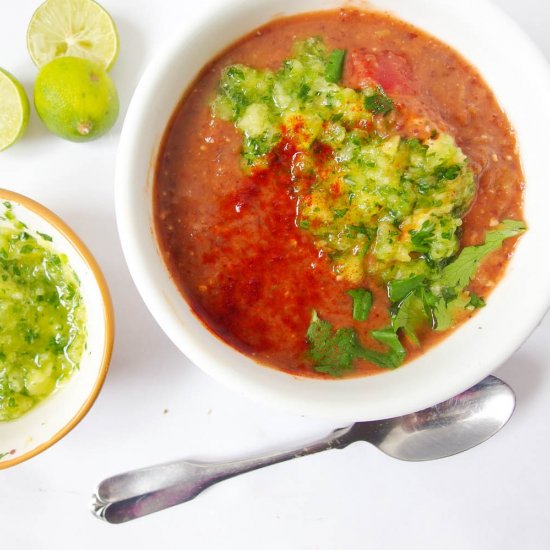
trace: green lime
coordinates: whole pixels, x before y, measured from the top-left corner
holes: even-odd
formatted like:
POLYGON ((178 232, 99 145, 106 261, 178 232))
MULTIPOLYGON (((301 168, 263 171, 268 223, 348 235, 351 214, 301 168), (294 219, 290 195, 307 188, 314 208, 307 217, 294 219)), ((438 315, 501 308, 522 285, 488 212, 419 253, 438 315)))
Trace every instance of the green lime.
POLYGON ((59 57, 50 62, 41 69, 35 82, 34 99, 36 109, 41 119, 51 132, 65 139, 73 141, 88 141, 99 137, 108 131, 116 121, 119 109, 118 95, 114 83, 102 67, 86 59, 73 57, 59 57))
POLYGON ((9 73, 0 68, 0 151, 5 149, 17 141, 24 133, 28 124, 29 116, 29 102, 24 89, 20 83, 9 73))
POLYGON ((55 58, 62 56, 71 56, 85 58, 97 63, 107 70, 113 65, 118 54, 119 46, 118 33, 114 22, 110 15, 98 4, 92 0, 48 0, 37 8, 31 19, 27 32, 27 48, 34 63, 40 68, 55 58))

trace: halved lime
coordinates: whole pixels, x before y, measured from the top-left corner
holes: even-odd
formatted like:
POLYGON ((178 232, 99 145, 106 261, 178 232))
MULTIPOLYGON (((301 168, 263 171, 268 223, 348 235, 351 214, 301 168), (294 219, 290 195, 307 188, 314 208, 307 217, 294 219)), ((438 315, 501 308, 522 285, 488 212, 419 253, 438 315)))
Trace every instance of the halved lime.
POLYGON ((33 61, 39 68, 57 57, 64 56, 80 57, 90 60, 108 70, 115 62, 119 47, 118 33, 114 22, 110 15, 98 4, 92 0, 48 0, 37 8, 30 21, 27 33, 27 47, 33 61))
POLYGON ((29 102, 24 89, 20 83, 9 73, 0 68, 0 151, 5 149, 17 141, 24 133, 28 124, 29 114, 29 102))

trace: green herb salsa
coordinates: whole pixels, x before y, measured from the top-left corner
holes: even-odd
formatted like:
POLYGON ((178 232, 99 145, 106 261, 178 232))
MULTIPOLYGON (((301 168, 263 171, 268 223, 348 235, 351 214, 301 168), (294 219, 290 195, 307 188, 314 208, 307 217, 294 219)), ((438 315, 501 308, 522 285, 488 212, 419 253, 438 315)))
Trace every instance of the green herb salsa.
POLYGON ((10 202, 4 202, 4 214, 0 218, 0 421, 8 421, 18 418, 51 394, 70 377, 74 370, 78 368, 86 344, 86 313, 80 290, 78 278, 71 268, 65 255, 57 253, 52 245, 52 239, 49 235, 31 231, 25 224, 17 220, 10 202))
MULTIPOLYGON (((290 169, 297 206, 296 224, 313 238, 316 247, 331 259, 335 276, 359 285, 369 276, 379 278, 386 284, 391 304, 389 326, 371 332, 371 336, 386 347, 386 352, 368 349, 361 345, 353 328, 345 327, 336 330, 313 311, 306 337, 309 344, 309 357, 318 372, 339 376, 353 370, 355 359, 364 359, 382 368, 397 368, 407 356, 399 338, 402 333, 418 346, 416 330, 427 323, 437 332, 451 328, 463 312, 483 306, 484 302, 467 288, 479 264, 490 252, 499 249, 505 239, 519 235, 525 228, 523 221, 505 220, 487 234, 484 244, 460 249, 460 232, 463 215, 468 211, 476 192, 474 176, 467 159, 450 134, 434 130, 424 139, 401 136, 394 112, 399 108, 381 86, 373 82, 359 90, 340 85, 345 50, 328 51, 322 39, 316 37, 295 42, 292 57, 284 61, 279 71, 261 70, 242 65, 232 65, 223 72, 216 97, 212 105, 214 116, 231 121, 243 136, 242 167, 247 174, 267 169, 274 160, 272 152, 282 145, 293 153, 290 169)), ((352 291, 354 320, 366 320, 372 298, 367 289, 358 288, 352 291)))

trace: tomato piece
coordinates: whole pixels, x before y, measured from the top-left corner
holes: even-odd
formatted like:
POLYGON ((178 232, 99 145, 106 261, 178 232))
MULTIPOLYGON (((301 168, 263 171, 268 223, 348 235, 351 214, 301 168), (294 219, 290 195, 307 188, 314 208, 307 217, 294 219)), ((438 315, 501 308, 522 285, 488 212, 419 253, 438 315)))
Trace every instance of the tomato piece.
POLYGON ((356 89, 372 86, 376 84, 374 77, 377 64, 377 60, 374 54, 363 48, 350 51, 347 56, 344 71, 344 82, 346 86, 356 89))
POLYGON ((388 50, 374 53, 365 48, 352 50, 347 57, 345 72, 345 85, 356 89, 379 85, 388 93, 394 92, 407 93, 411 91, 412 70, 406 57, 388 50))

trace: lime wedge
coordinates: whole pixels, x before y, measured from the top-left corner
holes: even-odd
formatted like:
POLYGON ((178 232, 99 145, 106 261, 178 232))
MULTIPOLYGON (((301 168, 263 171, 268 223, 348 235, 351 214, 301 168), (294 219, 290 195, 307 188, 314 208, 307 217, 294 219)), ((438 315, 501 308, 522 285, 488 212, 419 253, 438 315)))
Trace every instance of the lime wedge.
POLYGON ((29 118, 29 102, 25 91, 20 83, 10 74, 0 68, 0 151, 5 149, 17 141, 25 133, 29 118))
POLYGON ((98 4, 92 0, 48 0, 37 8, 31 19, 27 32, 27 47, 33 61, 39 68, 56 58, 62 56, 69 56, 85 58, 108 70, 115 62, 119 47, 118 33, 114 22, 110 15, 98 4))

